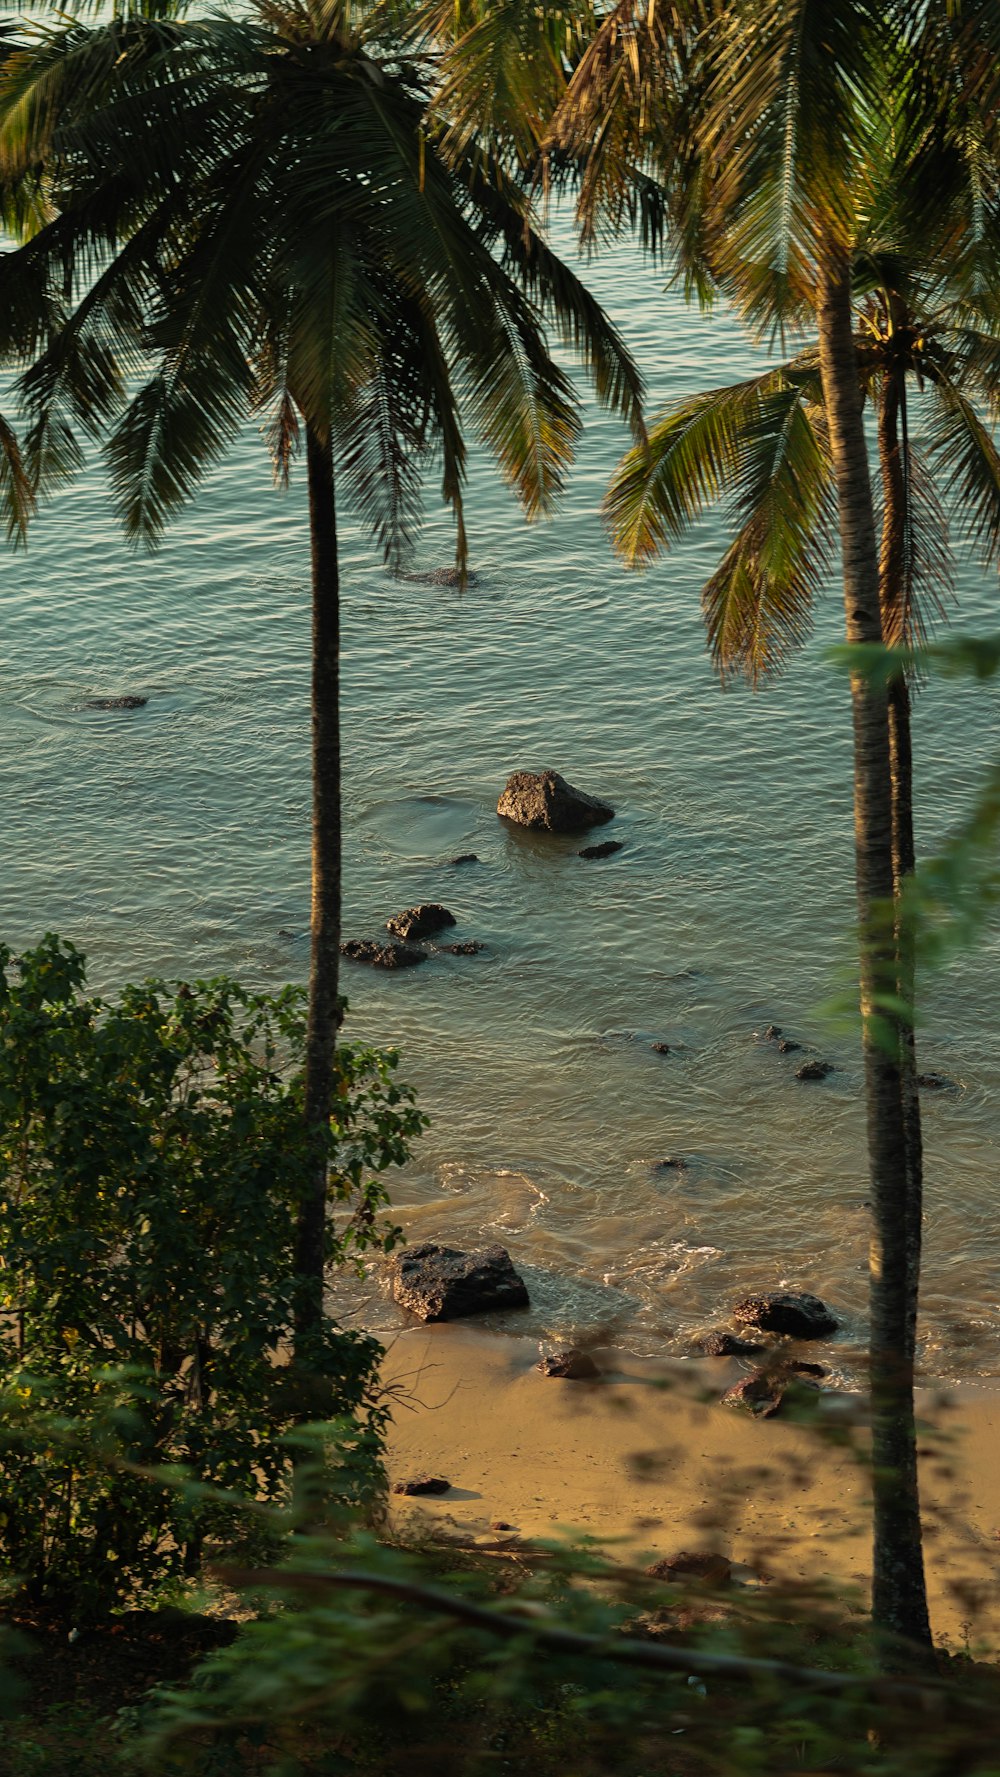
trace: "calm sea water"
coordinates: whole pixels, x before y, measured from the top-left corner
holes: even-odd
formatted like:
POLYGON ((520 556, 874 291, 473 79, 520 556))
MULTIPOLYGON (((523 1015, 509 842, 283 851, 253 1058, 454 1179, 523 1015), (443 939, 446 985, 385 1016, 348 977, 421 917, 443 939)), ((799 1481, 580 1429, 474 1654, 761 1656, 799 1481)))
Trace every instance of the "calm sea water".
MULTIPOLYGON (((772 687, 720 692, 704 652, 698 590, 719 557, 721 529, 707 521, 684 548, 642 578, 621 571, 601 534, 599 498, 625 440, 617 423, 592 412, 567 497, 553 523, 529 529, 485 462, 475 463, 468 506, 478 584, 464 593, 390 578, 348 511, 342 515, 346 602, 346 932, 374 937, 388 914, 421 899, 442 899, 486 952, 391 976, 349 966, 350 1034, 398 1046, 433 1124, 395 1188, 395 1212, 411 1238, 502 1239, 527 1274, 534 1307, 515 1324, 544 1336, 603 1334, 641 1352, 683 1352, 744 1288, 783 1282, 816 1290, 845 1316, 845 1374, 864 1328, 867 1225, 860 1073, 854 1039, 825 1025, 819 1011, 849 957, 853 909, 849 710, 846 688, 823 661, 842 621, 835 585, 818 613, 815 640, 772 687), (614 803, 623 852, 603 863, 579 860, 579 843, 512 832, 494 816, 497 795, 511 769, 550 766, 614 803), (796 1082, 795 1062, 752 1037, 772 1020, 838 1068, 823 1086, 796 1082), (455 870, 447 860, 470 850, 481 862, 455 870)), ((26 557, 6 558, 0 635, 3 802, 2 937, 19 947, 56 928, 88 951, 93 985, 105 990, 144 973, 234 973, 255 987, 305 979, 308 944, 308 558, 302 490, 276 495, 260 440, 248 434, 152 559, 131 555, 115 531, 99 464, 50 508, 26 557), (87 710, 85 699, 131 691, 150 700, 134 715, 87 710)), ((930 1375, 1000 1374, 1000 1240, 996 1234, 999 945, 990 942, 927 989, 920 1065, 952 1076, 958 1089, 925 1102, 928 1204, 922 1346, 930 1375)), ((592 267, 592 281, 643 362, 654 398, 671 397, 737 378, 760 361, 730 318, 691 312, 625 247, 592 267)), ((926 854, 960 815, 997 738, 997 699, 987 690, 930 686, 916 711, 919 844, 926 854)), ((995 628, 996 579, 969 562, 962 572, 960 622, 972 632, 995 628)), ((451 530, 430 504, 416 568, 448 565, 451 530)), ((375 1276, 349 1305, 380 1329, 399 1323, 375 1276)))

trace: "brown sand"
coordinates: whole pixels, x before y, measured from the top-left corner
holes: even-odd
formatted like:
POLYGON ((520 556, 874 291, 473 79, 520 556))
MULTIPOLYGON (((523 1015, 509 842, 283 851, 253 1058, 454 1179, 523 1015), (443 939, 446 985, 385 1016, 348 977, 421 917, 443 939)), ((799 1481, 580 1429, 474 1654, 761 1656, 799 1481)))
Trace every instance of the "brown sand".
MULTIPOLYGON (((492 1335, 460 1326, 444 1325, 402 1332, 388 1351, 383 1373, 397 1395, 388 1447, 391 1480, 432 1473, 448 1480, 452 1489, 441 1497, 392 1501, 400 1531, 494 1544, 509 1534, 489 1528, 500 1520, 526 1541, 573 1531, 589 1536, 618 1560, 652 1560, 691 1548, 714 1549, 765 1580, 832 1584, 850 1603, 865 1605, 870 1572, 867 1485, 863 1465, 847 1446, 779 1418, 763 1421, 717 1403, 719 1394, 742 1372, 728 1360, 655 1366, 609 1351, 593 1353, 605 1374, 597 1383, 548 1379, 534 1369, 540 1351, 533 1340, 492 1335)), ((958 1389, 922 1391, 922 1487, 929 1597, 936 1636, 954 1647, 1000 1648, 1000 1394, 966 1384, 958 1389)), ((863 1404, 857 1397, 829 1395, 820 1401, 821 1422, 864 1449, 863 1404)))

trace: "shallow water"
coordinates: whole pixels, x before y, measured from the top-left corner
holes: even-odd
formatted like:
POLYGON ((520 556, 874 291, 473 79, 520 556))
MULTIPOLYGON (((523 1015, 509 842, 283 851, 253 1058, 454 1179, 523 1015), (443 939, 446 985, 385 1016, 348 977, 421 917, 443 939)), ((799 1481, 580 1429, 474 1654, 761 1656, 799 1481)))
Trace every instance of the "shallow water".
MULTIPOLYGON (((604 1332, 638 1352, 683 1352, 743 1288, 787 1281, 819 1292, 845 1316, 844 1367, 850 1373, 864 1321, 867 1226, 859 1063, 853 1036, 825 1026, 819 1011, 849 958, 852 897, 849 700, 822 651, 840 633, 837 587, 832 587, 807 651, 766 691, 719 690, 704 651, 697 596, 720 551, 716 522, 643 578, 622 572, 603 538, 597 504, 624 439, 617 423, 592 414, 568 494, 554 523, 528 529, 486 465, 475 463, 468 506, 477 585, 465 592, 390 578, 345 512, 346 934, 373 937, 390 912, 421 899, 442 899, 486 952, 390 976, 347 965, 351 1034, 398 1045, 433 1124, 395 1191, 397 1215, 411 1237, 501 1238, 527 1273, 535 1305, 515 1326, 547 1336, 604 1332), (580 861, 577 841, 530 836, 497 821, 495 799, 510 770, 551 765, 615 805, 622 852, 603 862, 580 861), (772 1021, 838 1069, 822 1086, 795 1081, 796 1061, 752 1037, 772 1021), (457 870, 447 860, 469 850, 481 861, 457 870)), ((153 559, 132 556, 117 537, 97 463, 39 522, 29 556, 5 559, 0 720, 5 759, 2 936, 18 947, 55 928, 86 949, 99 988, 147 973, 233 973, 259 987, 305 978, 308 910, 308 563, 302 491, 274 494, 261 442, 248 434, 153 559), (87 710, 86 699, 129 692, 149 696, 135 713, 87 710)), ((1000 1245, 995 1234, 998 943, 994 939, 927 990, 920 1065, 954 1078, 957 1091, 925 1097, 928 1207, 922 1351, 930 1374, 1000 1374, 1000 1245)), ((760 361, 729 318, 691 312, 623 247, 590 273, 663 398, 734 379, 760 361)), ((995 694, 940 684, 921 693, 915 719, 920 850, 928 852, 961 813, 997 736, 995 694)), ((968 563, 961 578, 961 623, 972 632, 995 628, 996 579, 968 563)), ((448 563, 451 528, 431 507, 416 566, 448 563)), ((376 1278, 350 1304, 380 1328, 398 1323, 376 1278)))

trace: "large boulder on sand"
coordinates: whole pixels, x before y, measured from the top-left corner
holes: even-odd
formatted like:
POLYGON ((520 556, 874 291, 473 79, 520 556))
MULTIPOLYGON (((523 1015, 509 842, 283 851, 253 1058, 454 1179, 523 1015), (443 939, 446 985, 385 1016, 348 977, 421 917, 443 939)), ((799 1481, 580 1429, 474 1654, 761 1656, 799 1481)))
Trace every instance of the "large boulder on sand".
POLYGON ((556 771, 546 770, 538 773, 520 771, 510 776, 497 804, 497 814, 523 827, 562 833, 576 832, 612 819, 615 811, 608 803, 574 788, 556 771))
POLYGON ((392 1260, 392 1294, 397 1303, 426 1322, 446 1321, 490 1311, 529 1305, 528 1291, 505 1249, 498 1244, 472 1253, 428 1243, 406 1249, 392 1260))

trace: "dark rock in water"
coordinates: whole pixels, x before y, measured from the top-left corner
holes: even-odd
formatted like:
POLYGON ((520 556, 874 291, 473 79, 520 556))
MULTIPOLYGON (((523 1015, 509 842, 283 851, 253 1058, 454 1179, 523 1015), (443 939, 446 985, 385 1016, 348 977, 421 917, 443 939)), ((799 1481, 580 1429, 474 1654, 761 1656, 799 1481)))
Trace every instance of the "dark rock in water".
MULTIPOLYGON (((412 571, 399 574, 398 578, 409 583, 448 587, 459 587, 463 584, 461 570, 453 566, 426 571, 412 571)), ((479 576, 471 570, 466 570, 465 583, 467 587, 475 587, 479 582, 479 576)))
POLYGON ((624 841, 607 841, 583 848, 577 855, 584 859, 601 859, 609 856, 623 849, 624 841))
POLYGON ((931 1072, 917 1075, 917 1086, 925 1090, 943 1092, 958 1090, 957 1082, 945 1075, 931 1072))
POLYGON ((428 938, 443 929, 456 924, 455 915, 439 904, 420 904, 391 917, 386 923, 386 928, 394 937, 404 940, 428 938))
POLYGON ((726 1331, 719 1330, 708 1333, 700 1342, 699 1349, 703 1355, 712 1357, 749 1356, 763 1352, 766 1348, 758 1342, 744 1340, 726 1331))
POLYGON ((671 1053, 670 1046, 664 1042, 658 1041, 650 1045, 652 1051, 658 1054, 667 1055, 671 1053))
POLYGON ((473 853, 455 855, 450 861, 450 866, 461 866, 480 862, 477 854, 473 853))
POLYGON ((769 1024, 762 1033, 762 1037, 764 1041, 777 1041, 782 1035, 782 1028, 774 1024, 769 1024))
POLYGON ((724 1586, 730 1583, 732 1572, 731 1560, 720 1554, 707 1551, 680 1551, 676 1555, 662 1559, 649 1566, 646 1570, 647 1576, 670 1581, 686 1581, 695 1580, 713 1586, 724 1586))
POLYGON ((836 1332, 839 1323, 822 1301, 809 1293, 768 1292, 748 1295, 734 1306, 733 1318, 742 1324, 753 1326, 761 1330, 800 1339, 824 1338, 836 1332))
POLYGON ((807 1060, 798 1066, 795 1071, 795 1078, 804 1081, 817 1081, 825 1079, 834 1069, 833 1064, 822 1060, 807 1060))
POLYGON ((785 1037, 778 1040, 777 1046, 779 1053, 785 1054, 798 1051, 802 1046, 798 1043, 785 1037))
POLYGON ((484 950, 486 946, 480 941, 469 940, 440 947, 443 952, 450 954, 462 956, 469 956, 478 954, 484 950))
POLYGON ((758 1417, 766 1418, 774 1416, 779 1411, 786 1392, 786 1383, 780 1375, 766 1370, 760 1370, 742 1379, 727 1390, 721 1398, 722 1404, 740 1408, 758 1417))
POLYGON ((452 1484, 444 1478, 424 1475, 400 1481, 393 1484, 391 1490, 393 1494, 411 1497, 438 1495, 448 1492, 452 1484))
POLYGON ((687 1160, 682 1156, 666 1156, 654 1163, 654 1171, 687 1171, 687 1160))
POLYGON ((341 954, 352 960, 387 969, 400 969, 414 966, 427 960, 427 953, 414 947, 396 943, 383 944, 376 940, 349 940, 340 945, 341 954))
POLYGON ((87 700, 85 707, 91 709, 107 711, 135 710, 147 706, 148 698, 142 695, 124 695, 116 697, 104 697, 87 700))
POLYGON ((600 1376, 601 1372, 595 1362, 586 1352, 574 1348, 543 1356, 535 1367, 545 1376, 572 1380, 579 1379, 592 1379, 600 1376))
POLYGON ((510 776, 497 804, 497 814, 525 827, 563 833, 573 832, 610 820, 616 812, 609 804, 574 788, 557 771, 547 770, 539 773, 515 772, 510 776))
POLYGON ((507 1250, 498 1245, 469 1253, 429 1243, 409 1248, 392 1261, 392 1293, 396 1302, 426 1322, 446 1321, 488 1311, 527 1306, 530 1300, 523 1280, 515 1270, 507 1250))

